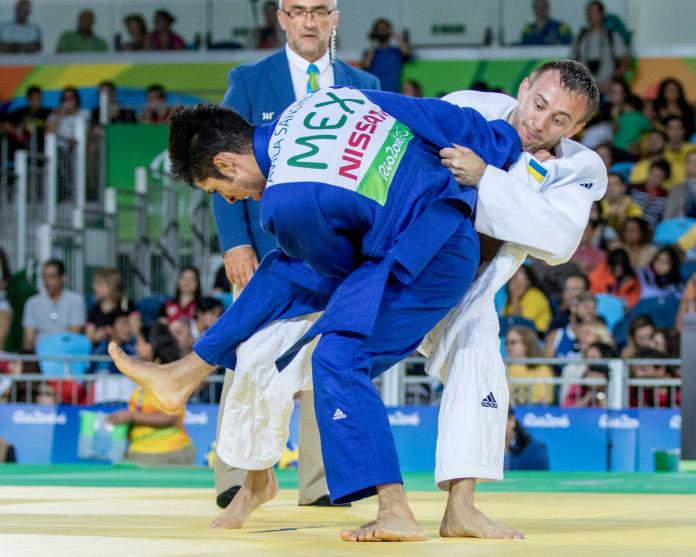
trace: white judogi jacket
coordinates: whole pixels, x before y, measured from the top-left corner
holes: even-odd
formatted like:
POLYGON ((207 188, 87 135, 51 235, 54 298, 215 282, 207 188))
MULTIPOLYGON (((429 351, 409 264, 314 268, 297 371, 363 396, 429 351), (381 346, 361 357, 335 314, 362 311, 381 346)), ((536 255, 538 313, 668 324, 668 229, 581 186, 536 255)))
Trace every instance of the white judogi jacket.
MULTIPOLYGON (((446 489, 450 479, 463 478, 502 479, 505 431, 509 395, 498 337, 499 325, 494 306, 494 295, 511 277, 530 253, 554 265, 568 261, 576 251, 589 218, 592 203, 602 198, 606 189, 607 175, 603 163, 597 154, 574 141, 563 139, 556 149, 556 159, 541 163, 528 153, 523 153, 517 163, 507 172, 488 167, 478 185, 479 194, 475 224, 477 231, 505 242, 494 259, 474 283, 463 299, 425 340, 420 350, 430 356, 427 369, 430 374, 441 376, 445 384, 440 410, 436 465, 436 480, 439 486, 446 489), (481 404, 491 393, 496 402, 481 404)), ((444 100, 478 110, 488 119, 507 118, 517 105, 517 100, 504 94, 461 91, 446 96, 444 100)))

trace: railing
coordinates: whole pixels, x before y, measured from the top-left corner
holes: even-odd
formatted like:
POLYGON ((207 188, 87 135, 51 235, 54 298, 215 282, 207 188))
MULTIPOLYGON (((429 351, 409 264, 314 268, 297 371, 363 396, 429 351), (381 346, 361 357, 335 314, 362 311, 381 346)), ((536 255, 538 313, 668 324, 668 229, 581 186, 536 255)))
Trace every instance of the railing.
MULTIPOLYGON (((538 385, 548 385, 556 389, 573 385, 585 387, 593 394, 604 393, 601 405, 611 409, 620 409, 628 407, 659 406, 678 407, 680 402, 679 395, 682 379, 638 379, 629 377, 629 367, 635 365, 681 366, 681 360, 677 359, 588 359, 571 360, 556 358, 535 358, 531 359, 508 359, 505 363, 560 365, 564 364, 605 365, 610 369, 609 380, 578 378, 509 378, 509 383, 512 391, 516 387, 532 387, 538 385)), ((97 402, 105 400, 96 387, 101 388, 106 393, 123 378, 120 374, 105 372, 72 376, 69 369, 73 362, 93 362, 105 364, 112 363, 108 356, 51 356, 20 355, 0 352, 0 361, 29 363, 35 365, 42 360, 63 362, 63 377, 49 377, 37 373, 0 376, 0 384, 10 382, 11 386, 5 389, 9 394, 6 398, 9 403, 25 402, 30 393, 35 395, 38 386, 59 382, 73 382, 73 392, 63 399, 70 403, 79 402, 81 392, 86 390, 97 394, 97 402), (25 384, 23 391, 18 389, 17 384, 25 384)), ((387 406, 414 404, 439 404, 443 386, 438 378, 410 373, 421 370, 426 359, 413 357, 403 361, 375 381, 387 406)), ((190 401, 218 403, 224 378, 221 370, 208 378, 201 389, 195 393, 190 401)), ((134 388, 131 383, 126 396, 116 397, 116 400, 126 400, 134 388)))

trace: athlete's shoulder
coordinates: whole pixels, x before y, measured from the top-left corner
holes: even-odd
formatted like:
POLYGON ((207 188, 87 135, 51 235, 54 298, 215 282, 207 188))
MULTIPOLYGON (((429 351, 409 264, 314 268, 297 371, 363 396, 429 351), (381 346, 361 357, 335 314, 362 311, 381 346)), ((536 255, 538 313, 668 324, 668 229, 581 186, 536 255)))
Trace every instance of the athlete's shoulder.
POLYGON ((606 168, 600 156, 594 151, 576 141, 563 138, 559 146, 559 150, 560 160, 567 160, 589 172, 596 173, 602 173, 606 174, 606 168))
POLYGON ((485 92, 469 90, 463 90, 451 93, 442 98, 444 100, 462 107, 467 107, 475 109, 480 113, 488 120, 506 118, 517 104, 516 99, 506 94, 493 92, 485 92))

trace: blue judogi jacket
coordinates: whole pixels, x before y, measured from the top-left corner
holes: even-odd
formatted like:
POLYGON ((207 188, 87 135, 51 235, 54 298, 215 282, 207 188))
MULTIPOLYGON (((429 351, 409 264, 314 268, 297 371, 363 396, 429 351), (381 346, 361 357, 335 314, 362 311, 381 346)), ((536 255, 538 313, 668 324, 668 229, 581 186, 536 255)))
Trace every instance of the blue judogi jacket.
POLYGON ((253 143, 255 156, 267 180, 260 213, 262 228, 276 237, 280 248, 269 253, 235 304, 201 338, 193 349, 206 362, 235 369, 237 345, 271 322, 323 310, 323 314, 304 337, 276 362, 281 370, 303 346, 318 334, 338 331, 367 337, 372 331, 384 291, 390 278, 409 285, 475 209, 476 188, 460 186, 440 161, 439 150, 455 143, 472 149, 487 163, 503 169, 517 160, 521 150, 517 132, 504 121, 487 122, 478 112, 435 99, 416 99, 389 93, 337 87, 318 91, 294 103, 274 123, 256 128, 253 143))

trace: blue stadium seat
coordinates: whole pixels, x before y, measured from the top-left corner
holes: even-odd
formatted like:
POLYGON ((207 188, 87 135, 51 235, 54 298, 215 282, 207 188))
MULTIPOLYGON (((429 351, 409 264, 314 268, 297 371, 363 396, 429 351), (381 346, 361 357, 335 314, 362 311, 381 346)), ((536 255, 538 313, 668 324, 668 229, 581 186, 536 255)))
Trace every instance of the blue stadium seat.
POLYGON ((684 234, 696 223, 696 219, 690 218, 675 218, 662 221, 657 224, 654 235, 653 242, 658 245, 671 245, 676 243, 680 237, 684 234))
POLYGON ((523 326, 531 329, 531 330, 536 332, 536 327, 534 322, 528 319, 518 316, 500 316, 499 319, 500 333, 500 337, 504 337, 509 329, 514 326, 523 326))
POLYGON ((615 163, 610 167, 609 172, 614 173, 620 174, 624 182, 628 184, 630 180, 630 175, 635 163, 628 161, 623 162, 619 162, 615 163))
MULTIPOLYGON (((90 355, 92 348, 92 344, 87 336, 75 333, 64 333, 60 334, 48 335, 41 339, 36 348, 36 354, 39 356, 71 356, 90 355)), ((65 377, 65 367, 63 362, 54 360, 40 360, 39 364, 43 375, 50 377, 56 378, 65 377)), ((70 375, 83 375, 91 363, 88 360, 72 362, 68 368, 70 375)))
POLYGON ((136 302, 136 306, 141 315, 141 317, 143 324, 148 324, 156 321, 160 314, 160 310, 162 305, 169 297, 165 295, 155 295, 143 298, 136 302))
POLYGON ((597 307, 597 314, 603 318, 610 330, 624 317, 624 304, 621 299, 611 294, 604 294, 602 293, 594 295, 597 307))
POLYGON ((504 286, 498 290, 495 295, 494 299, 494 303, 497 314, 501 316, 507 303, 507 288, 504 286))

